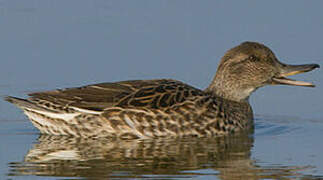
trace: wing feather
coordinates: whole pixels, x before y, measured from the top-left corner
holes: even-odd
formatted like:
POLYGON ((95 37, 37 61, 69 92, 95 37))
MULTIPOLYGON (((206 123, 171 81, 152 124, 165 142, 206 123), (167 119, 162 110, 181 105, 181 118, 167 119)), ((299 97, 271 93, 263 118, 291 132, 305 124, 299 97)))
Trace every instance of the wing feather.
POLYGON ((107 108, 115 106, 124 107, 136 107, 159 108, 165 108, 181 102, 193 96, 198 96, 204 93, 200 90, 176 80, 166 79, 158 79, 156 80, 141 80, 125 81, 110 83, 103 83, 90 85, 74 88, 60 89, 52 91, 39 92, 28 94, 32 97, 28 99, 35 102, 47 103, 45 102, 66 107, 73 107, 95 111, 101 111, 107 108))

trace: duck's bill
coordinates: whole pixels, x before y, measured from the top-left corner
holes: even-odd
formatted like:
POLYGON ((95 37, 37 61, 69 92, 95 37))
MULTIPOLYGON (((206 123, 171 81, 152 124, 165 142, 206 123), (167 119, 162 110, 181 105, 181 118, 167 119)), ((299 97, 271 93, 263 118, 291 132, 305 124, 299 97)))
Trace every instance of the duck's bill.
POLYGON ((297 80, 290 79, 283 77, 279 77, 275 78, 272 78, 273 84, 289 85, 298 86, 313 87, 315 87, 315 85, 309 82, 299 81, 295 81, 297 80))
POLYGON ((307 64, 305 65, 284 65, 281 72, 278 76, 272 78, 272 83, 274 84, 291 85, 296 86, 315 87, 315 85, 309 82, 299 81, 287 78, 285 77, 293 75, 307 72, 320 67, 318 64, 307 64))

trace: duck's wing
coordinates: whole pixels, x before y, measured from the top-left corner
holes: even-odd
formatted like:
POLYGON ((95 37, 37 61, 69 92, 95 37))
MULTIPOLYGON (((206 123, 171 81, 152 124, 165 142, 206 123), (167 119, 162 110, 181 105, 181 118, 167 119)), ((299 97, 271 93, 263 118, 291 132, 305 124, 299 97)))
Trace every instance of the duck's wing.
POLYGON ((155 80, 138 80, 96 84, 75 88, 61 89, 53 91, 39 92, 28 94, 31 96, 28 100, 32 101, 39 104, 51 106, 60 106, 66 108, 70 107, 82 110, 96 111, 100 112, 107 108, 116 106, 121 107, 137 107, 156 108, 154 109, 168 107, 181 102, 193 96, 198 96, 203 95, 203 91, 200 90, 176 80, 166 79, 159 79, 155 80))

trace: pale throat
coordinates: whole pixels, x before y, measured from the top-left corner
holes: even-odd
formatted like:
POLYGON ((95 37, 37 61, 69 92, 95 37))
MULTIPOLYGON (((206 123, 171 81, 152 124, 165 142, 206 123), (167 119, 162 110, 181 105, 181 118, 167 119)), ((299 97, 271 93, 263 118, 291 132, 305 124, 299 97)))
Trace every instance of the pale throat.
POLYGON ((249 100, 249 96, 257 89, 255 88, 249 88, 245 89, 240 91, 242 92, 239 92, 239 97, 242 99, 249 100))
POLYGON ((226 99, 239 102, 245 102, 249 100, 249 96, 258 88, 251 87, 242 89, 237 88, 236 90, 234 87, 230 87, 226 88, 214 86, 210 86, 205 90, 209 92, 210 92, 216 96, 219 96, 225 99, 226 99))

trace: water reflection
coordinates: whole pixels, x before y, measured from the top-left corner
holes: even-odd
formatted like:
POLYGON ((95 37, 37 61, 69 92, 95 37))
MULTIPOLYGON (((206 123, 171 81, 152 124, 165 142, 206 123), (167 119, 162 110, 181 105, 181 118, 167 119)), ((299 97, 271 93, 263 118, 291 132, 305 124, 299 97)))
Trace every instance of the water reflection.
POLYGON ((71 138, 62 136, 51 136, 43 135, 38 138, 39 143, 34 145, 25 156, 24 162, 14 162, 10 163, 10 176, 32 175, 66 177, 84 177, 88 179, 114 177, 132 178, 155 177, 164 178, 206 176, 215 176, 220 179, 255 179, 272 178, 276 179, 285 177, 298 176, 297 172, 305 169, 298 167, 259 167, 250 157, 253 144, 253 137, 246 134, 236 136, 206 139, 191 138, 189 139, 147 140, 114 141, 103 139, 99 140, 71 138))

